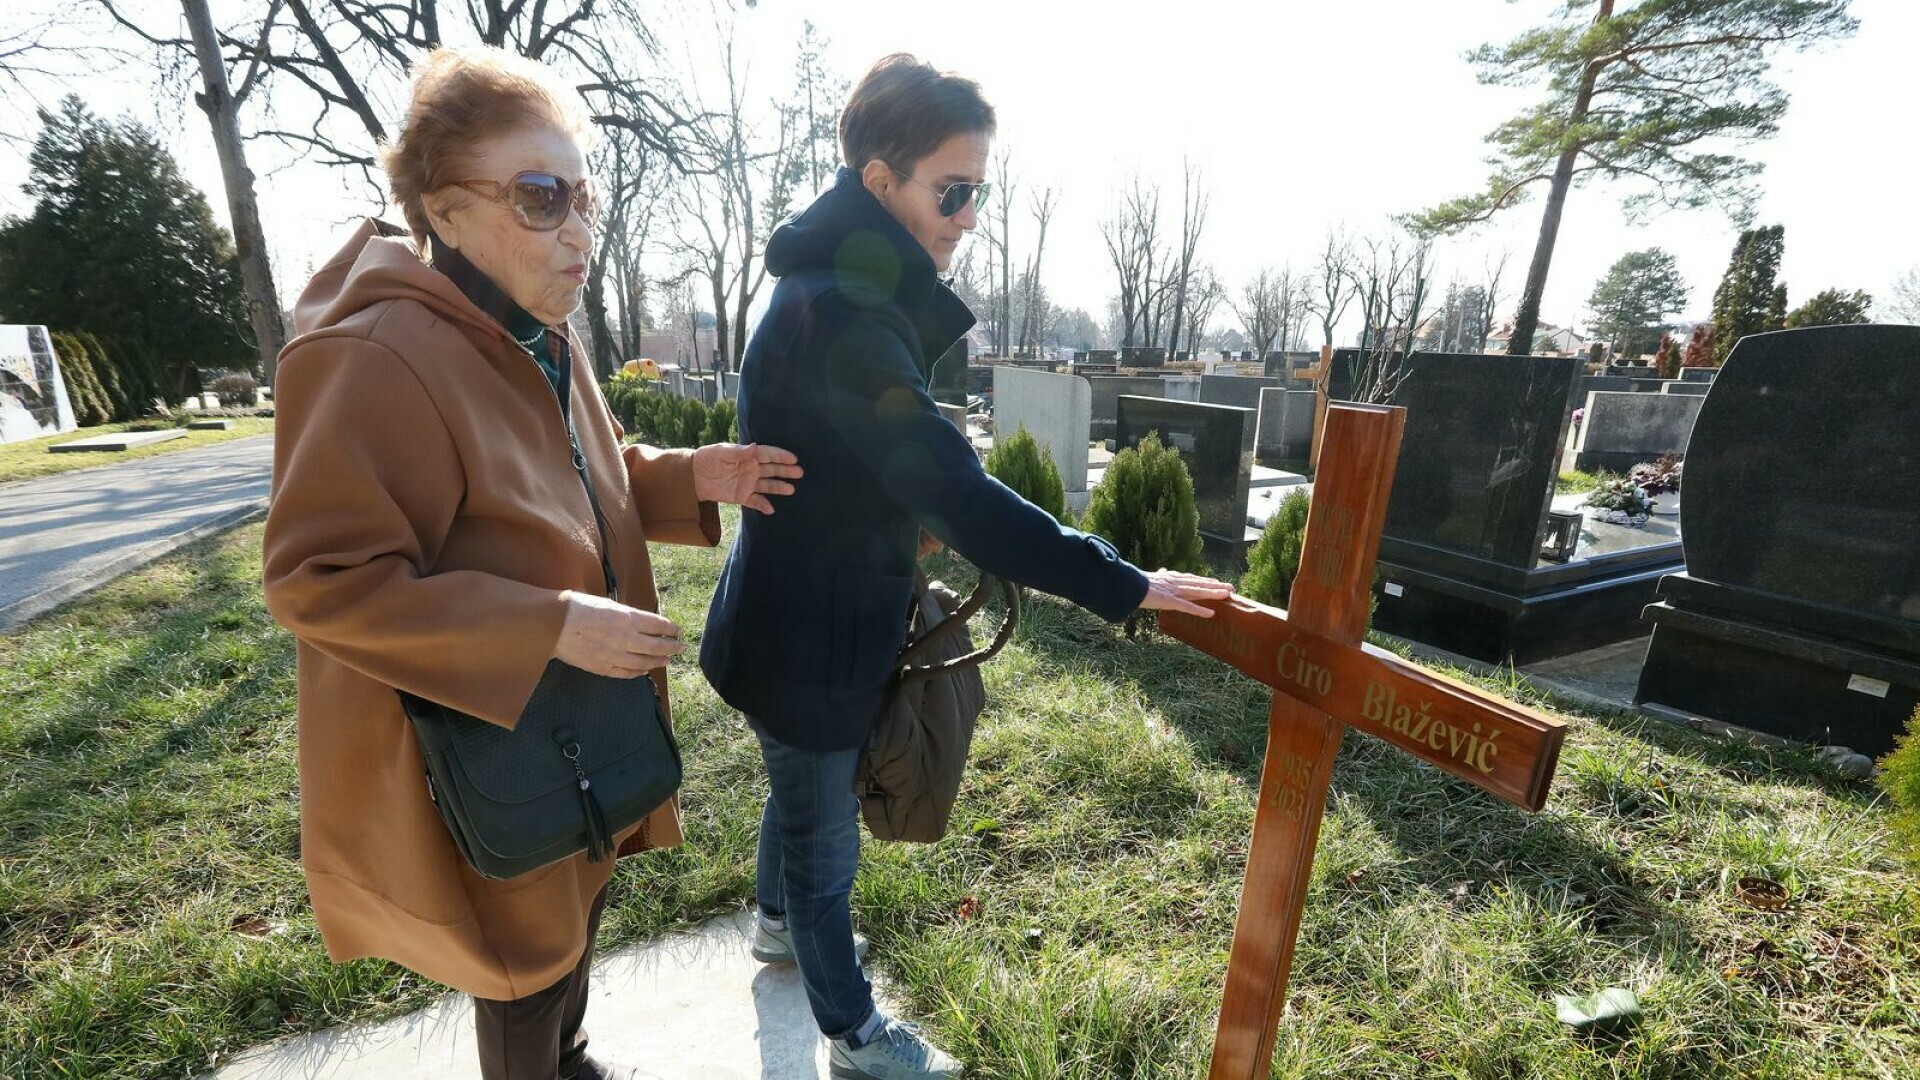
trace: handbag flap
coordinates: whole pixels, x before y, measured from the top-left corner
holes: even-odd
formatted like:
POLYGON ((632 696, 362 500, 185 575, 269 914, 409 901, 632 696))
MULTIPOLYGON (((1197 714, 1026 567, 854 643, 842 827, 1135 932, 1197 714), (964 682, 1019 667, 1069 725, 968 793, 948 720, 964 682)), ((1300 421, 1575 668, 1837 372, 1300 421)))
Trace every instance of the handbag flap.
POLYGON ((452 715, 448 735, 460 768, 476 790, 490 800, 507 804, 529 802, 579 784, 576 770, 564 751, 569 744, 578 744, 578 758, 588 775, 604 772, 657 739, 659 706, 653 680, 646 676, 624 679, 596 675, 554 659, 532 695, 514 730, 462 715, 452 715))

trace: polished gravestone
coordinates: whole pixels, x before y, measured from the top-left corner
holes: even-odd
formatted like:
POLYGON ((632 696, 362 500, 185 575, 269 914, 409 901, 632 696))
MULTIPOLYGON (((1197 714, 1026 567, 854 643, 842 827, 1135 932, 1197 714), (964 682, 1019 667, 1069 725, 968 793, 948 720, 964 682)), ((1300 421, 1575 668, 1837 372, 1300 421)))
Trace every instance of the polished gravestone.
POLYGON ((1167 350, 1161 347, 1147 346, 1127 347, 1120 350, 1121 365, 1132 368, 1163 367, 1167 361, 1167 350))
POLYGON ((1165 379, 1159 376, 1097 376, 1086 376, 1091 389, 1090 434, 1092 439, 1102 441, 1114 438, 1116 429, 1118 400, 1120 396, 1163 397, 1167 396, 1165 379))
POLYGON ((1575 468, 1584 472, 1606 471, 1623 475, 1639 463, 1655 461, 1668 454, 1684 458, 1692 429, 1705 395, 1594 392, 1587 395, 1584 406, 1585 412, 1575 449, 1575 468))
MULTIPOLYGON (((1562 449, 1566 440, 1581 359, 1473 354, 1414 353, 1391 401, 1409 411, 1401 462, 1381 549, 1376 628, 1485 661, 1527 662, 1643 634, 1640 613, 1661 576, 1683 568, 1679 541, 1660 532, 1586 521, 1572 557, 1561 563, 1540 558, 1562 449)), ((1327 369, 1326 396, 1339 401, 1350 393, 1362 358, 1355 350, 1336 350, 1327 369)))
POLYGON ((1231 561, 1243 555, 1257 416, 1254 410, 1163 399, 1122 395, 1117 401, 1116 450, 1136 446, 1150 433, 1157 433, 1162 444, 1179 452, 1192 478, 1200 530, 1212 553, 1231 561))
POLYGON ((1920 701, 1920 409, 1920 327, 1842 325, 1747 336, 1736 345, 1705 399, 1689 446, 1681 511, 1688 572, 1665 578, 1647 615, 1655 629, 1636 699, 1792 738, 1848 746, 1866 754, 1882 754, 1920 701))

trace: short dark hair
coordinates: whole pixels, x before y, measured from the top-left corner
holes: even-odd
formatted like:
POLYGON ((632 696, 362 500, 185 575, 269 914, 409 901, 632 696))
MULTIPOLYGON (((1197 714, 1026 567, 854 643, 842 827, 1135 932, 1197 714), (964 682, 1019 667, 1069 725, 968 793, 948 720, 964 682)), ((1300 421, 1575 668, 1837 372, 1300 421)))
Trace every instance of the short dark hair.
POLYGON ((839 134, 845 165, 859 171, 876 158, 897 169, 909 170, 954 135, 977 133, 992 136, 996 128, 995 113, 975 81, 939 70, 909 54, 897 53, 881 58, 855 87, 839 119, 839 134))

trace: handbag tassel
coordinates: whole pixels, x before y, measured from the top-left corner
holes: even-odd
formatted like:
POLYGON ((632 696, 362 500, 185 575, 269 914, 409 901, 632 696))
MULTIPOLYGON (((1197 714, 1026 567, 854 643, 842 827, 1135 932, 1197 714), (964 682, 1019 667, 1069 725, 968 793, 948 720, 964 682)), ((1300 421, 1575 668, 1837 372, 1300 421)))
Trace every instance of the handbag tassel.
POLYGON ((578 759, 579 749, 577 744, 570 744, 563 752, 572 764, 577 776, 577 792, 587 827, 587 844, 586 851, 590 862, 598 863, 604 861, 613 855, 613 844, 603 812, 591 789, 591 783, 578 759))

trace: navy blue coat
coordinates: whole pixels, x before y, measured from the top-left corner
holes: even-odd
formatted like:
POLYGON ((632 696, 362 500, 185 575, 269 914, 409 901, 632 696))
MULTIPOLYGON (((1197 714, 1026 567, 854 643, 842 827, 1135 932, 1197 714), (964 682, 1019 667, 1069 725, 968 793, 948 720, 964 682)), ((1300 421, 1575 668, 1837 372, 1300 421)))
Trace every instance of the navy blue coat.
POLYGON ((1113 621, 1134 610, 1147 593, 1147 579, 1104 540, 1066 527, 986 474, 967 440, 944 418, 927 392, 931 366, 975 321, 967 307, 937 276, 931 257, 861 184, 857 173, 843 167, 834 186, 773 234, 765 257, 778 285, 743 357, 738 415, 741 440, 781 446, 795 452, 806 474, 770 517, 746 511, 707 615, 700 667, 721 697, 782 743, 816 751, 863 746, 881 705, 902 641, 922 525, 983 571, 1069 599, 1113 621))

